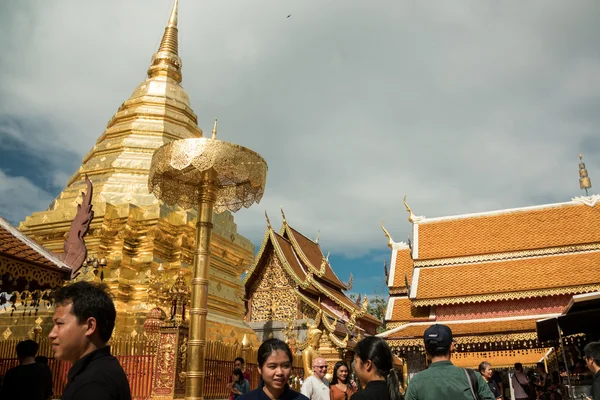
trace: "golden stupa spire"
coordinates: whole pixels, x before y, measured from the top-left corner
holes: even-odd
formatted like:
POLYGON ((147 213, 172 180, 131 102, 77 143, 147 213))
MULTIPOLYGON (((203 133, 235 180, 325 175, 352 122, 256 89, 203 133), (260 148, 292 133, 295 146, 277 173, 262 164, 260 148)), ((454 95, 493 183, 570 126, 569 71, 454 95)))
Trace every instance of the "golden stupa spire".
POLYGON ((586 170, 585 164, 582 160, 582 154, 579 154, 580 163, 579 164, 579 173, 580 179, 579 177, 580 189, 584 189, 586 193, 586 197, 588 195, 588 191, 592 186, 591 181, 588 175, 587 168, 586 170))
POLYGON ((215 119, 213 128, 212 133, 212 139, 216 139, 217 133, 217 129, 218 119, 215 119))
POLYGON ((182 82, 181 68, 182 64, 178 54, 178 31, 177 27, 178 17, 178 0, 175 0, 170 17, 158 50, 152 58, 151 65, 148 70, 148 77, 151 78, 159 76, 166 76, 173 79, 178 83, 182 82))

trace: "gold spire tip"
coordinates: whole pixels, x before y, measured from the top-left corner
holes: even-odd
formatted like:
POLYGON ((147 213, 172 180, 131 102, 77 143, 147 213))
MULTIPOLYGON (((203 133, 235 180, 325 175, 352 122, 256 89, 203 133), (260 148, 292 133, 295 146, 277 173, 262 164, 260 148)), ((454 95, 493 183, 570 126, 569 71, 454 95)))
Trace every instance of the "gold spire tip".
POLYGON ((282 222, 285 224, 287 224, 287 221, 286 216, 284 212, 284 210, 282 206, 280 206, 280 208, 283 220, 282 222))
POLYGON ((267 213, 267 211, 265 208, 265 216, 267 223, 269 231, 271 229, 271 225, 270 220, 267 213))
POLYGON ((214 122, 214 124, 212 132, 212 139, 216 139, 217 131, 218 118, 216 118, 214 122))
POLYGON ((169 20, 167 26, 170 27, 177 28, 178 18, 178 0, 175 0, 173 6, 169 20))

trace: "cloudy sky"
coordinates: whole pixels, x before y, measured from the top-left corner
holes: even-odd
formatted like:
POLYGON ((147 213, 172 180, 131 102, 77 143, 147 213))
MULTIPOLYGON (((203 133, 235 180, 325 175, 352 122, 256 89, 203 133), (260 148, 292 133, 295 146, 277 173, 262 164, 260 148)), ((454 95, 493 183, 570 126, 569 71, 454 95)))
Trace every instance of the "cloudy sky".
MULTIPOLYGON (((600 1, 496 1, 236 0, 218 1, 180 0, 180 55, 183 61, 184 84, 204 132, 210 132, 214 118, 219 117, 219 138, 246 146, 260 153, 269 162, 268 188, 261 204, 236 215, 239 231, 258 245, 265 230, 264 208, 277 226, 280 221, 279 207, 283 205, 290 224, 311 237, 321 230, 321 243, 342 280, 352 271, 357 278, 354 290, 371 293, 382 289, 383 261, 390 255, 379 225, 383 219, 395 240, 406 240, 410 227, 401 201, 406 193, 415 213, 430 217, 565 201, 579 194, 577 156, 582 151, 593 183, 600 182, 600 1)), ((84 1, 66 0, 0 1, 0 214, 16 224, 31 212, 45 209, 64 186, 120 104, 144 78, 151 57, 158 47, 171 6, 171 0, 84 1)))

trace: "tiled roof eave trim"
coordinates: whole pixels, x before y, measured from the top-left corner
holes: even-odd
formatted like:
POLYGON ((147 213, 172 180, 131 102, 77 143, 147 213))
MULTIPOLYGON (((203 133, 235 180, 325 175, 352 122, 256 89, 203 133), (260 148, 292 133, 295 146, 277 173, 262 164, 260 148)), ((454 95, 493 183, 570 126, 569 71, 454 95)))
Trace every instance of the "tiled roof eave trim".
POLYGON ((500 293, 484 294, 456 297, 421 299, 413 299, 412 304, 417 307, 422 306, 447 305, 454 304, 479 303, 484 302, 512 300, 541 297, 558 295, 586 293, 600 291, 600 284, 588 285, 540 289, 524 291, 500 293))
POLYGON ((441 266, 448 266, 470 264, 474 264, 493 261, 503 261, 526 258, 584 252, 600 250, 600 243, 583 244, 564 246, 560 246, 538 249, 523 250, 499 253, 495 253, 467 256, 431 259, 414 260, 414 268, 421 268, 441 266))

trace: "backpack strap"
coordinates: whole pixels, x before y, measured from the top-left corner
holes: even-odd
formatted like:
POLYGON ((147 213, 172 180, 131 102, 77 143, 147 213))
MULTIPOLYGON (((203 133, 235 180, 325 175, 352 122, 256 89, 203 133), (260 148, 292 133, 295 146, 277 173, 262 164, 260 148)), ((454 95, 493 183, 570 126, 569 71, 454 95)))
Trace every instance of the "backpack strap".
POLYGON ((465 375, 466 375, 470 390, 473 396, 474 400, 479 400, 480 398, 477 393, 479 389, 478 385, 478 381, 474 371, 470 369, 466 368, 464 368, 465 375))

